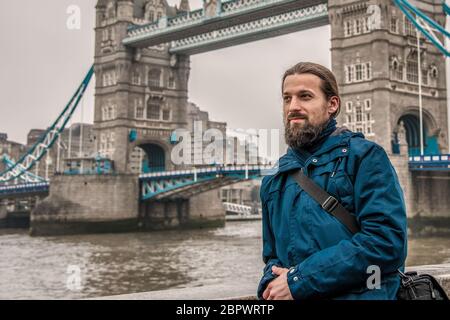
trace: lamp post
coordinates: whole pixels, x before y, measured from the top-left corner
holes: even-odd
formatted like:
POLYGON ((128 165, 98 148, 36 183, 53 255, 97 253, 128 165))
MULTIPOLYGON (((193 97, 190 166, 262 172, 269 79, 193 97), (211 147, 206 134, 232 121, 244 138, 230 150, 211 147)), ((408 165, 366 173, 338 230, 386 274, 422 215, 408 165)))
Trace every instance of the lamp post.
POLYGON ((419 100, 419 114, 420 136, 420 155, 423 156, 424 154, 423 130, 423 121, 422 106, 422 79, 421 60, 420 39, 419 34, 419 30, 420 29, 416 28, 417 45, 417 49, 418 71, 418 78, 419 100))
MULTIPOLYGON (((447 134, 448 150, 449 155, 450 153, 450 107, 449 90, 448 90, 450 82, 450 62, 449 57, 446 56, 445 60, 446 72, 446 76, 447 98, 447 134)), ((450 16, 446 14, 446 20, 445 27, 446 31, 450 31, 450 16)), ((446 49, 449 50, 450 48, 450 41, 448 37, 444 37, 445 40, 444 44, 446 49)), ((450 0, 446 0, 445 3, 450 6, 450 0)))

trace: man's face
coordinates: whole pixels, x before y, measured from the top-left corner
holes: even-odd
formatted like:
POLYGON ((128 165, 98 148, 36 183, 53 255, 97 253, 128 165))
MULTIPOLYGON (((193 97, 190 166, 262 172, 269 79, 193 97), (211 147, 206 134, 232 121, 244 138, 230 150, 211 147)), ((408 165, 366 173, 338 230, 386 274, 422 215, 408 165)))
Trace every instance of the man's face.
POLYGON ((287 144, 294 148, 304 147, 310 145, 316 140, 320 133, 326 126, 332 114, 337 111, 339 103, 339 97, 333 97, 328 101, 321 88, 322 79, 312 74, 296 74, 287 76, 283 84, 283 115, 285 126, 285 136, 287 144))

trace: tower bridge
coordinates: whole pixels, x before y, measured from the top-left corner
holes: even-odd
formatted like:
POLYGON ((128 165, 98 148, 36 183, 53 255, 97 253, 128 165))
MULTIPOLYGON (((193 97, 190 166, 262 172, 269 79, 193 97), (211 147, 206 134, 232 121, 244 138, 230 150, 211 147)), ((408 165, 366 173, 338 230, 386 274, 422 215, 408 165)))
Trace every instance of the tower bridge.
MULTIPOLYGON (((223 185, 261 176, 263 167, 247 168, 231 166, 228 171, 212 166, 175 165, 171 160, 171 153, 175 145, 172 140, 172 131, 182 128, 192 130, 188 97, 188 85, 191 55, 330 24, 331 68, 338 80, 342 101, 338 123, 360 133, 384 147, 396 168, 404 191, 408 214, 412 221, 438 229, 444 220, 450 229, 450 211, 449 192, 450 168, 448 144, 447 97, 444 56, 427 38, 418 36, 414 26, 392 0, 304 0, 300 1, 284 0, 206 0, 202 9, 191 11, 188 0, 182 0, 179 6, 171 7, 163 0, 97 0, 94 65, 61 114, 33 148, 0 174, 0 196, 12 198, 36 187, 30 181, 37 178, 27 174, 52 147, 76 108, 92 75, 96 73, 93 133, 96 138, 96 151, 113 163, 114 172, 107 174, 54 175, 46 192, 51 194, 38 204, 31 214, 32 234, 44 234, 133 230, 142 228, 155 229, 188 226, 221 225, 224 221, 224 211, 215 189, 223 185), (419 108, 419 91, 423 101, 423 109, 419 108), (419 130, 422 116, 424 130, 419 130)), ((410 1, 443 26, 446 17, 439 0, 410 1)), ((225 133, 227 124, 212 121, 200 115, 195 119, 202 121, 206 129, 216 129, 225 133)))

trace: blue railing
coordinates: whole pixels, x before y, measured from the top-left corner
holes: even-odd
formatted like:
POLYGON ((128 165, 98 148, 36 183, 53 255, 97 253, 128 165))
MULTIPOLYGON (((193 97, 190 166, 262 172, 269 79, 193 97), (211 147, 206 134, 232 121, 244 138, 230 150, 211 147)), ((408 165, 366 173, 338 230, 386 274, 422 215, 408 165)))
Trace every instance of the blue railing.
POLYGON ((220 179, 225 183, 228 181, 235 181, 253 179, 269 174, 274 174, 278 169, 272 165, 237 165, 227 166, 220 165, 186 170, 167 171, 141 174, 139 177, 141 184, 141 201, 149 200, 158 196, 163 197, 169 193, 189 186, 193 187, 212 181, 220 179))
POLYGON ((0 195, 14 195, 18 194, 37 193, 44 193, 49 191, 49 183, 43 182, 45 183, 33 183, 17 185, 5 186, 0 186, 0 195))
POLYGON ((413 171, 450 171, 450 154, 438 154, 434 155, 413 156, 409 157, 409 169, 413 171))

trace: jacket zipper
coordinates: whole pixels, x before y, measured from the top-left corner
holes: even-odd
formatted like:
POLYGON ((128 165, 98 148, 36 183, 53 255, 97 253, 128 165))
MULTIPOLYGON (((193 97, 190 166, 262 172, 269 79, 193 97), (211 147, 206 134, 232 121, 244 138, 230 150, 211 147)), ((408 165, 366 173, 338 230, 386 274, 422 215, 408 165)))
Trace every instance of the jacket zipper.
POLYGON ((334 167, 333 171, 331 175, 331 177, 335 177, 334 176, 340 163, 342 159, 342 157, 339 157, 339 158, 334 167))

